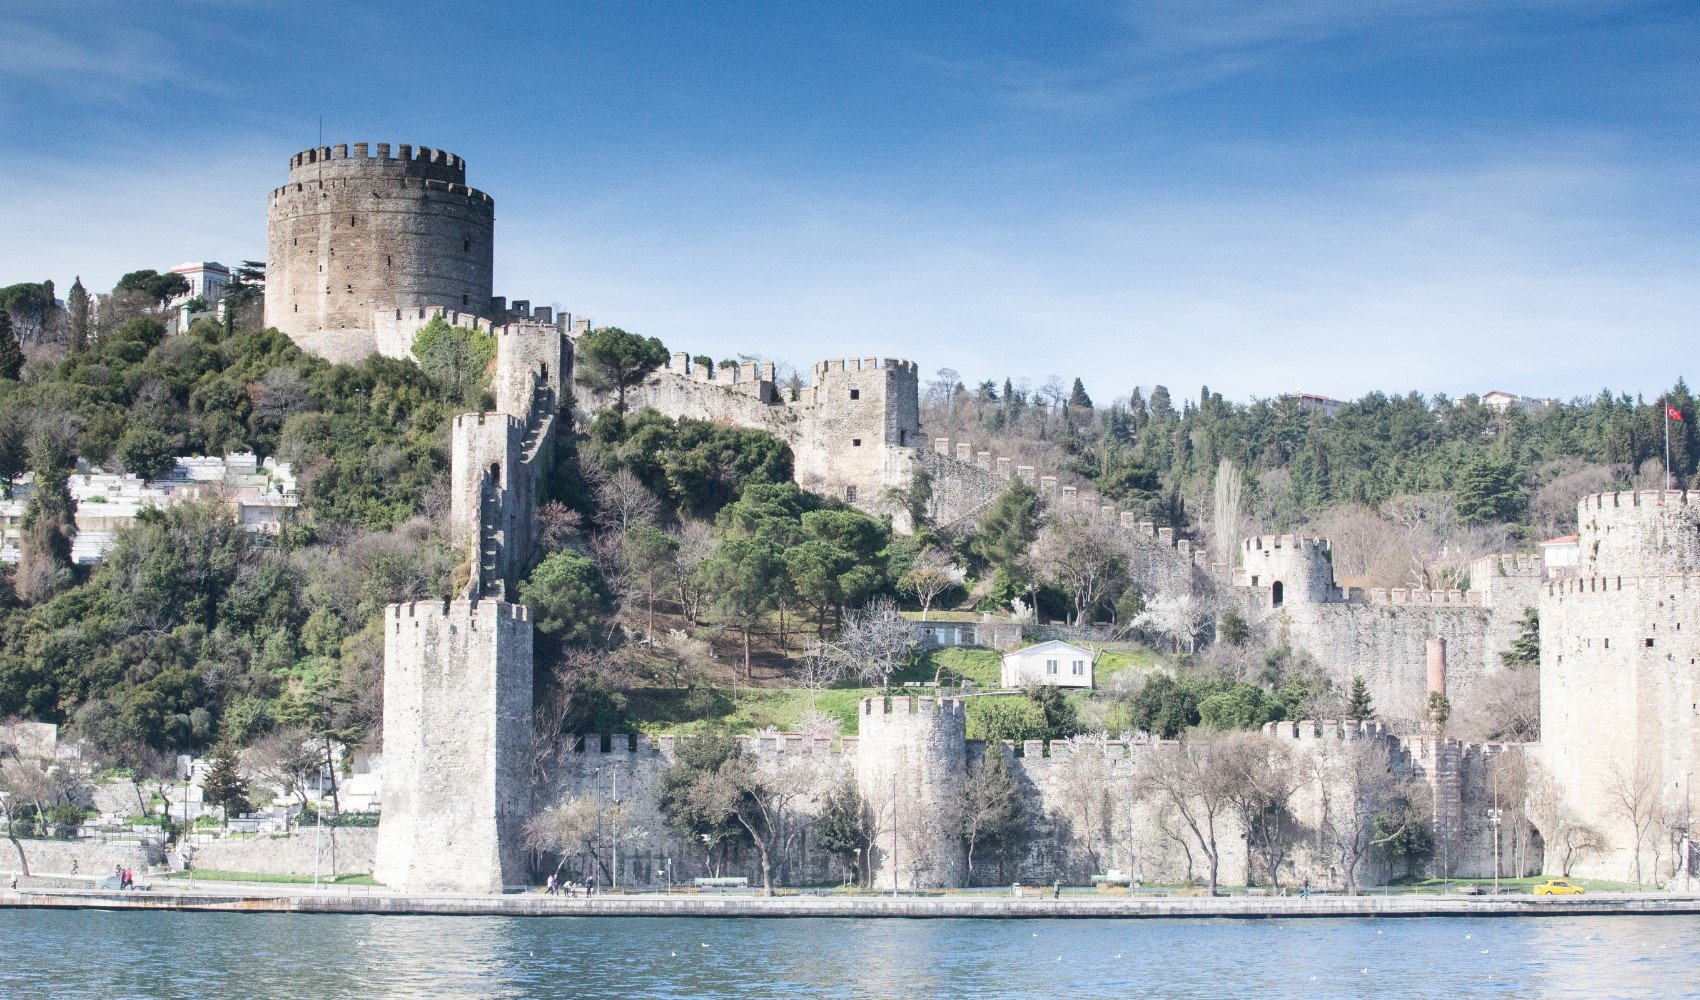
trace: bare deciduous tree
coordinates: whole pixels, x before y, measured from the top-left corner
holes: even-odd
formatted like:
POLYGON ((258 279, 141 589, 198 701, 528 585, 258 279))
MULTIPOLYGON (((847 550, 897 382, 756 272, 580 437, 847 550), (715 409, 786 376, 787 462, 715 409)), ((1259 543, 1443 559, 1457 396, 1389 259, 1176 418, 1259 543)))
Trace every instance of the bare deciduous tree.
POLYGON ((1184 644, 1186 652, 1196 652, 1198 639, 1214 616, 1214 607, 1205 597, 1189 591, 1176 591, 1155 597, 1134 621, 1136 627, 1152 631, 1173 640, 1178 652, 1184 644))
POLYGON ((597 504, 601 522, 604 528, 622 533, 635 524, 653 524, 660 510, 660 503, 651 491, 629 469, 621 468, 610 474, 597 471, 587 472, 597 504))
POLYGON ((1074 624, 1083 625, 1126 576, 1126 546, 1110 520, 1091 514, 1064 516, 1060 514, 1051 520, 1037 540, 1032 551, 1033 564, 1042 576, 1062 588, 1075 606, 1074 624))
POLYGON ((920 555, 901 581, 903 586, 914 592, 922 607, 922 621, 928 620, 932 603, 943 593, 957 582, 952 563, 947 555, 936 548, 929 546, 920 555))
POLYGON ((1242 484, 1240 471, 1231 460, 1224 458, 1219 464, 1215 479, 1210 537, 1213 556, 1231 570, 1237 557, 1240 539, 1245 533, 1246 521, 1242 500, 1242 484))
POLYGON ((677 535, 679 548, 674 559, 678 568, 675 579, 681 611, 689 622, 699 622, 707 592, 701 583, 699 570, 703 563, 712 556, 716 543, 710 526, 705 521, 685 520, 681 525, 677 535))
POLYGON ((851 614, 833 649, 846 665, 848 670, 856 672, 869 683, 889 692, 891 676, 905 660, 916 641, 913 627, 899 615, 890 600, 881 600, 851 614))
POLYGON ((1188 837, 1188 848, 1197 847, 1206 864, 1208 889, 1213 895, 1218 885, 1221 856, 1218 842, 1219 826, 1229 815, 1232 808, 1228 781, 1221 768, 1212 758, 1221 736, 1188 736, 1174 746, 1164 745, 1143 761, 1137 778, 1142 792, 1158 799, 1173 815, 1176 827, 1188 837))
POLYGON ((1633 765, 1615 764, 1608 769, 1605 788, 1614 815, 1628 824, 1632 835, 1630 844, 1633 855, 1632 872, 1637 889, 1642 887, 1644 879, 1642 858, 1649 832, 1658 820, 1661 807, 1658 778, 1653 768, 1646 760, 1638 758, 1633 765))
POLYGON ((1257 732, 1227 733, 1217 742, 1212 766, 1220 773, 1228 799, 1239 814, 1250 848, 1262 861, 1271 887, 1279 890, 1281 868, 1286 859, 1297 824, 1290 809, 1291 801, 1305 779, 1289 744, 1268 738, 1257 732))
POLYGON ((1574 866, 1583 859, 1597 854, 1606 847, 1605 839, 1597 830, 1581 821, 1565 800, 1557 782, 1549 775, 1543 775, 1532 782, 1528 809, 1531 817, 1541 832, 1550 856, 1556 856, 1561 876, 1569 877, 1574 866))
POLYGON ((1320 832, 1339 864, 1347 893, 1355 894, 1358 887, 1358 872, 1376 844, 1375 818, 1390 809, 1403 793, 1403 781, 1392 771, 1393 759, 1385 743, 1378 740, 1355 740, 1342 743, 1337 751, 1319 759, 1316 776, 1319 783, 1321 807, 1320 832))
POLYGON ((1066 756, 1058 769, 1057 810, 1086 854, 1091 871, 1084 874, 1088 876, 1102 872, 1102 849, 1109 846, 1112 828, 1113 803, 1111 798, 1112 776, 1103 734, 1072 736, 1063 747, 1053 746, 1053 758, 1057 757, 1059 748, 1066 756))

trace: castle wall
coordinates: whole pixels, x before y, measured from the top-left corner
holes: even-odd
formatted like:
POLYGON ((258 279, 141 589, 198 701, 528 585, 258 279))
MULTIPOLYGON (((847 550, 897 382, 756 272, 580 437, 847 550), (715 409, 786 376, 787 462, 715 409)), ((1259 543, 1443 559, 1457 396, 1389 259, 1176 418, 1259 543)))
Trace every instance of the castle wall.
MULTIPOLYGON (((535 797, 538 811, 577 799, 617 801, 629 811, 632 823, 619 839, 618 864, 607 849, 601 860, 622 886, 636 887, 688 883, 690 879, 720 875, 745 876, 753 886, 761 883, 758 853, 747 844, 710 855, 702 843, 688 840, 668 823, 658 804, 664 774, 674 761, 676 739, 593 735, 568 739, 552 758, 535 797)), ((807 789, 790 802, 785 819, 786 829, 772 858, 774 878, 779 885, 835 884, 848 878, 847 868, 814 847, 815 823, 833 791, 853 778, 857 740, 849 738, 837 745, 826 739, 788 734, 739 738, 743 747, 758 758, 759 766, 768 774, 807 789)), ((570 859, 568 875, 582 878, 590 875, 585 858, 570 859)), ((608 833, 610 847, 616 838, 608 833)))
POLYGON ((1367 593, 1336 588, 1327 541, 1289 536, 1264 536, 1244 541, 1235 577, 1235 593, 1251 619, 1260 622, 1271 641, 1284 641, 1316 658, 1338 690, 1346 690, 1357 675, 1363 677, 1379 714, 1407 722, 1423 717, 1427 698, 1427 644, 1429 639, 1444 638, 1447 650, 1446 695, 1454 706, 1471 699, 1480 680, 1505 669, 1501 656, 1518 638, 1525 609, 1537 606, 1543 571, 1538 556, 1492 555, 1472 563, 1471 590, 1372 589, 1367 593))
MULTIPOLYGON (((1542 600, 1541 716, 1543 759, 1576 819, 1604 836, 1605 847, 1573 868, 1573 873, 1624 880, 1633 877, 1636 838, 1626 805, 1638 798, 1644 811, 1663 810, 1679 823, 1689 807, 1689 783, 1700 758, 1700 648, 1700 575, 1655 577, 1592 577, 1552 582, 1542 600)), ((1657 823, 1640 845, 1644 877, 1651 877, 1655 852, 1670 856, 1662 840, 1664 824, 1657 823)))
POLYGON ((533 555, 536 483, 547 467, 561 388, 568 376, 564 335, 555 327, 525 324, 498 328, 493 390, 501 412, 458 415, 452 426, 450 538, 468 553, 468 582, 460 601, 389 606, 385 622, 383 801, 374 874, 381 883, 412 891, 497 891, 530 883, 519 840, 531 811, 532 626, 528 609, 503 600, 529 567, 533 555))
POLYGON ((629 410, 648 406, 667 416, 727 423, 769 432, 792 447, 795 480, 805 489, 844 500, 868 511, 881 512, 883 489, 908 484, 920 444, 917 374, 914 362, 874 358, 825 361, 814 365, 814 385, 782 393, 775 385, 772 363, 745 363, 730 369, 703 369, 679 352, 668 363, 626 394, 629 410))
POLYGON ((862 700, 855 772, 857 785, 876 831, 871 854, 875 885, 905 889, 960 886, 964 877, 965 861, 961 839, 960 789, 967 770, 966 709, 960 700, 897 697, 862 700))
POLYGON ((523 825, 531 814, 532 628, 528 609, 499 601, 395 604, 386 609, 383 730, 385 765, 374 878, 385 885, 410 891, 498 892, 530 884, 521 845, 523 825))
POLYGON ((465 185, 465 160, 442 151, 401 145, 393 157, 389 143, 377 144, 376 155, 368 155, 367 143, 320 147, 292 156, 288 182, 271 193, 268 205, 266 323, 294 338, 300 346, 335 361, 355 362, 376 351, 403 357, 411 343, 401 343, 394 330, 407 312, 427 307, 461 310, 486 319, 490 314, 493 266, 493 199, 465 185))

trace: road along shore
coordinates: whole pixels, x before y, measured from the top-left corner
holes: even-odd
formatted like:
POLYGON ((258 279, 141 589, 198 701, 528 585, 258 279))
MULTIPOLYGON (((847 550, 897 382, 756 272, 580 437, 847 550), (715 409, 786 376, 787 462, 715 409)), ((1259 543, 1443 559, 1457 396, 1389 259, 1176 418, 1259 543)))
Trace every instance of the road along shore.
POLYGON ((1283 897, 1162 897, 1094 896, 1041 899, 991 895, 891 896, 620 895, 570 898, 533 893, 505 895, 413 894, 382 890, 358 891, 248 886, 186 890, 177 888, 124 892, 71 889, 0 890, 0 907, 402 915, 694 917, 967 918, 1011 919, 1032 918, 1187 918, 1540 917, 1622 915, 1700 915, 1700 894, 1602 893, 1576 897, 1404 895, 1283 897))

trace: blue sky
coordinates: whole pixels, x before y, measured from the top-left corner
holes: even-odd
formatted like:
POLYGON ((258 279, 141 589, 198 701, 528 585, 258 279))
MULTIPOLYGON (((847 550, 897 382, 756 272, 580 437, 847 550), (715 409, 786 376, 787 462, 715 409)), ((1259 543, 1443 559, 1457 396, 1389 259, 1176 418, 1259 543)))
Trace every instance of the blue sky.
POLYGON ((324 140, 409 142, 457 151, 497 206, 497 293, 554 304, 700 354, 758 353, 803 367, 824 356, 892 354, 974 378, 1080 376, 1100 400, 1161 381, 1188 396, 1202 383, 1240 399, 1303 388, 1348 398, 1373 389, 1458 393, 1496 388, 1564 397, 1609 387, 1652 394, 1689 370, 1700 319, 1700 9, 1691 3, 1393 0, 901 3, 863 2, 388 4, 60 1, 0 8, 0 281, 112 282, 126 269, 263 256, 264 192, 282 182, 290 153, 324 140))

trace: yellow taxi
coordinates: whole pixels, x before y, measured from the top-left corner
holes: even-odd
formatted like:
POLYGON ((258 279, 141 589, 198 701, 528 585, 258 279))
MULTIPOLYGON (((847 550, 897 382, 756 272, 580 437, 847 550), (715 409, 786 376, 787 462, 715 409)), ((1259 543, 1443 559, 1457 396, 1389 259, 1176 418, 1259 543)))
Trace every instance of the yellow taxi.
POLYGON ((1584 889, 1565 879, 1548 879, 1533 887, 1533 895, 1540 896, 1577 895, 1584 894, 1584 889))

